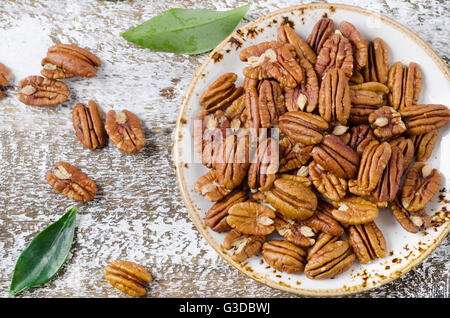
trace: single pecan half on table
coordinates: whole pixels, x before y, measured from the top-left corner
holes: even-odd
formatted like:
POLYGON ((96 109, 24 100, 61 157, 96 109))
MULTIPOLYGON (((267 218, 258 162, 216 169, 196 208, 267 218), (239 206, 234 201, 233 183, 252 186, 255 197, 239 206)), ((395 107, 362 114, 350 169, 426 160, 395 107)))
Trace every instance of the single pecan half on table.
POLYGON ((430 157, 436 144, 438 137, 438 130, 434 130, 424 134, 412 136, 412 140, 414 144, 415 155, 416 161, 423 162, 427 161, 430 157))
POLYGON ((232 228, 244 234, 262 236, 268 235, 275 230, 274 221, 276 214, 270 207, 254 202, 242 202, 233 205, 228 211, 227 222, 232 228))
POLYGON ((198 179, 194 185, 194 191, 198 193, 203 196, 207 201, 214 202, 218 201, 222 199, 232 191, 225 188, 217 183, 216 178, 216 173, 214 169, 212 169, 198 179))
POLYGON ((333 34, 327 39, 322 47, 318 53, 317 57, 317 61, 315 65, 315 69, 319 77, 322 78, 327 71, 334 68, 338 68, 342 70, 349 79, 353 73, 353 66, 354 60, 353 55, 352 46, 349 40, 345 37, 339 34, 333 34))
POLYGON ((235 83, 237 79, 237 75, 234 73, 225 73, 213 82, 203 93, 200 98, 200 105, 209 112, 212 112, 218 110, 223 110, 228 107, 237 99, 244 93, 243 87, 236 87, 235 83))
POLYGON ((365 82, 369 82, 373 81, 385 84, 387 83, 389 70, 389 53, 388 48, 385 42, 380 38, 376 38, 368 43, 368 63, 362 70, 365 82))
POLYGON ((348 243, 344 241, 338 240, 328 244, 327 244, 312 255, 308 260, 304 269, 306 276, 311 279, 322 279, 334 277, 344 272, 350 268, 354 262, 356 258, 352 252, 348 243))
POLYGON ((279 235, 283 237, 288 241, 299 246, 306 247, 313 245, 315 242, 314 236, 315 238, 316 234, 314 230, 303 222, 304 221, 293 220, 279 215, 275 220, 275 228, 279 235))
POLYGON ((370 191, 374 190, 377 186, 382 176, 382 174, 391 156, 391 152, 392 152, 390 144, 386 142, 381 143, 375 139, 374 141, 370 142, 364 150, 362 155, 357 178, 358 185, 361 189, 366 191, 370 191))
POLYGON ((223 245, 225 249, 229 250, 234 248, 234 251, 232 255, 232 259, 237 262, 242 262, 256 254, 260 251, 263 244, 265 240, 265 236, 249 235, 241 233, 233 228, 226 236, 224 240, 223 245))
POLYGON ((415 135, 424 134, 437 129, 441 128, 447 124, 450 120, 450 110, 446 106, 437 104, 423 104, 419 105, 412 105, 407 107, 400 111, 401 116, 405 122, 407 130, 405 131, 410 135, 415 135))
POLYGON ((57 162, 54 171, 48 171, 46 175, 46 180, 55 190, 74 200, 86 202, 93 200, 98 190, 95 182, 82 172, 75 167, 65 162, 57 162))
POLYGON ((11 77, 11 73, 7 67, 4 64, 0 63, 0 99, 4 97, 2 90, 2 88, 6 87, 8 84, 11 77))
POLYGON ((339 29, 343 36, 347 38, 351 42, 354 59, 354 70, 360 70, 367 65, 368 59, 368 47, 366 41, 362 37, 358 30, 354 26, 354 25, 347 21, 342 21, 340 24, 339 29))
POLYGON ((104 276, 107 281, 112 285, 123 292, 131 296, 136 297, 144 296, 146 293, 146 288, 148 288, 148 283, 152 281, 152 276, 141 266, 133 262, 128 261, 116 260, 109 265, 104 268, 104 276))
POLYGON ((304 266, 306 262, 306 252, 302 248, 297 246, 294 244, 287 241, 275 240, 265 242, 262 248, 262 254, 264 259, 269 265, 277 270, 286 272, 292 274, 299 273, 304 270, 304 266))
POLYGON ((352 225, 346 229, 349 244, 354 253, 361 264, 366 264, 373 260, 377 258, 384 258, 386 255, 386 242, 384 237, 381 231, 374 222, 369 222, 369 223, 357 225, 352 225))
POLYGON ((278 163, 279 159, 278 146, 273 138, 268 138, 261 142, 260 142, 254 155, 251 162, 248 172, 248 184, 251 189, 257 189, 263 192, 269 190, 275 180, 279 165, 278 163))
POLYGON ((86 148, 92 149, 96 149, 105 145, 107 135, 104 127, 103 118, 101 111, 97 104, 91 100, 88 103, 88 107, 83 106, 81 103, 76 104, 72 111, 73 126, 77 137, 86 148))
POLYGON ((422 86, 422 73, 420 68, 416 63, 412 62, 407 66, 404 67, 401 62, 395 62, 389 70, 387 84, 390 91, 388 97, 389 105, 398 111, 398 109, 402 110, 407 107, 416 104, 418 101, 422 86))
POLYGON ((431 217, 426 213, 424 209, 418 210, 420 211, 410 212, 402 206, 402 203, 396 198, 390 205, 393 214, 399 224, 407 231, 411 233, 417 233, 422 230, 431 227, 431 217))
POLYGON ((346 224, 363 224, 368 223, 375 220, 378 216, 378 207, 373 203, 367 200, 360 197, 352 196, 348 196, 342 200, 338 202, 332 202, 335 208, 332 212, 333 217, 340 222, 346 224))
POLYGON ((231 229, 226 220, 228 213, 229 209, 235 204, 242 202, 248 201, 249 199, 246 192, 239 189, 236 189, 217 202, 206 212, 205 218, 205 222, 208 227, 217 232, 223 232, 231 229))
POLYGON ((96 56, 90 52, 74 45, 66 44, 58 44, 49 48, 47 52, 47 56, 43 59, 41 63, 43 67, 41 74, 46 77, 52 79, 59 79, 70 78, 74 76, 80 76, 90 78, 96 76, 97 72, 96 67, 101 66, 101 60, 96 56))
POLYGON ((404 122, 402 120, 400 113, 393 108, 388 106, 383 106, 374 111, 370 114, 368 118, 374 133, 380 140, 386 140, 399 135, 406 131, 406 127, 404 122))
POLYGON ((438 189, 441 180, 441 176, 437 169, 433 169, 431 165, 420 162, 415 162, 406 175, 401 192, 401 202, 404 208, 411 212, 415 212, 424 208, 426 204, 430 201, 438 189))
POLYGON ((335 33, 335 29, 333 20, 329 18, 321 18, 315 25, 311 33, 308 37, 307 42, 317 55, 319 53, 325 42, 329 37, 335 33))
POLYGON ((292 111, 284 114, 279 118, 279 127, 281 131, 289 136, 293 141, 301 143, 305 145, 311 145, 320 143, 322 141, 324 133, 328 130, 329 126, 328 122, 318 115, 299 111, 292 111))
POLYGON ((20 90, 17 96, 22 103, 33 106, 55 106, 66 101, 69 95, 69 88, 65 83, 39 76, 30 76, 21 80, 19 83, 20 90))
POLYGON ((127 110, 123 110, 117 114, 114 110, 110 110, 107 114, 105 128, 108 135, 111 140, 116 146, 120 150, 126 153, 132 154, 137 153, 146 145, 146 141, 139 118, 133 113, 127 110))

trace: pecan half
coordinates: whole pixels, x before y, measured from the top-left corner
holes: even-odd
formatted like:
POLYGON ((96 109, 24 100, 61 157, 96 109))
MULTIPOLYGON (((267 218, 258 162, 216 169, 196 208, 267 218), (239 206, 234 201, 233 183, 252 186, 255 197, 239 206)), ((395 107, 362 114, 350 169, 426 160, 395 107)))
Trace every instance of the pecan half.
POLYGON ((205 222, 208 227, 217 232, 223 232, 229 230, 230 228, 225 218, 228 216, 228 211, 233 205, 238 203, 247 201, 249 199, 246 192, 236 189, 227 195, 222 199, 214 204, 205 214, 205 222))
POLYGON ((86 148, 93 149, 99 148, 105 145, 107 135, 104 127, 102 114, 100 108, 94 101, 90 100, 88 103, 88 107, 84 107, 80 102, 76 104, 72 111, 73 126, 77 137, 86 148))
POLYGON ((309 175, 311 180, 318 192, 322 194, 327 198, 333 201, 338 201, 345 197, 347 193, 347 183, 346 179, 340 178, 330 172, 324 170, 313 160, 309 165, 309 175))
POLYGON ((322 232, 323 233, 320 233, 314 245, 308 249, 307 254, 307 260, 308 260, 315 254, 323 248, 328 245, 332 244, 340 238, 337 236, 322 232))
POLYGON ((229 106, 244 93, 244 89, 241 87, 236 88, 235 83, 237 79, 237 75, 234 73, 225 73, 217 79, 209 86, 205 90, 201 96, 199 101, 201 106, 209 112, 212 112, 218 110, 223 110, 229 106))
POLYGON ((264 42, 248 47, 240 52, 240 57, 241 61, 248 61, 250 65, 244 69, 244 76, 254 79, 273 78, 279 82, 283 86, 294 88, 303 80, 303 73, 302 69, 290 51, 285 45, 284 43, 277 41, 272 41, 268 42, 264 42))
POLYGON ((286 218, 282 216, 278 216, 275 220, 275 227, 279 235, 283 237, 288 241, 299 246, 305 247, 312 246, 315 242, 314 238, 316 234, 311 227, 307 226, 303 221, 294 220, 286 218))
POLYGON ((301 167, 308 162, 311 157, 311 152, 313 148, 311 145, 307 146, 294 142, 290 137, 285 137, 279 141, 279 152, 280 156, 279 161, 279 172, 284 172, 292 170, 301 167))
POLYGON ((426 133, 440 128, 446 125, 450 120, 450 110, 446 106, 437 104, 424 104, 422 105, 412 105, 407 107, 400 111, 400 113, 405 122, 407 130, 406 132, 411 135, 425 134, 426 133))
POLYGON ((433 169, 431 165, 420 162, 415 162, 406 175, 405 178, 401 193, 401 201, 404 208, 411 212, 415 212, 424 208, 426 204, 430 201, 438 189, 441 180, 441 176, 437 169, 433 169))
POLYGON ((52 79, 60 79, 69 78, 75 76, 80 76, 90 78, 96 76, 97 72, 96 67, 102 66, 99 58, 90 52, 74 45, 64 44, 58 44, 49 48, 47 52, 47 56, 43 59, 41 63, 43 67, 41 74, 46 77, 52 79))
POLYGON ((332 215, 332 210, 334 209, 332 205, 322 200, 319 200, 317 208, 313 216, 303 221, 307 225, 318 231, 329 234, 335 236, 340 236, 343 234, 344 230, 337 220, 336 221, 332 215))
POLYGON ((343 142, 338 136, 332 135, 327 135, 321 144, 314 147, 312 154, 314 161, 326 170, 336 175, 337 177, 347 179, 355 177, 358 171, 359 161, 360 160, 359 156, 352 148, 345 144, 343 142))
POLYGON ((230 190, 240 185, 246 176, 250 164, 249 143, 249 135, 239 136, 231 135, 226 137, 225 141, 220 147, 213 163, 213 167, 216 171, 216 179, 219 184, 230 190))
POLYGON ((328 18, 321 18, 315 25, 311 33, 307 38, 307 42, 317 55, 319 53, 325 42, 330 36, 334 34, 335 30, 334 23, 332 19, 328 18))
POLYGON ((352 46, 347 38, 339 34, 333 34, 326 40, 323 46, 320 50, 317 57, 317 61, 315 65, 315 69, 319 77, 322 78, 325 73, 329 70, 335 68, 343 69, 342 70, 349 79, 353 73, 353 65, 354 61, 353 57, 352 46))
POLYGON ((386 167, 383 171, 381 178, 376 188, 372 193, 374 198, 378 202, 388 201, 389 202, 394 200, 396 196, 399 189, 401 179, 403 175, 404 170, 403 163, 404 161, 402 152, 400 148, 393 146, 395 147, 391 147, 391 155, 386 167))
POLYGON ((351 137, 349 142, 348 145, 359 154, 362 154, 365 148, 371 141, 376 140, 376 138, 372 130, 369 125, 365 125, 363 124, 351 128, 351 137))
POLYGON ((334 202, 333 204, 336 208, 332 212, 333 217, 340 222, 347 224, 364 224, 375 220, 378 216, 378 207, 373 203, 360 197, 353 196, 349 196, 338 202, 334 202))
POLYGON ((66 101, 69 95, 69 88, 65 83, 58 81, 49 79, 39 76, 30 76, 18 82, 21 89, 17 95, 19 100, 20 101, 25 104, 35 106, 55 106, 66 101))
POLYGON ((248 172, 248 184, 251 189, 257 189, 263 192, 270 189, 276 177, 276 173, 278 172, 278 161, 279 155, 278 150, 278 146, 272 138, 268 138, 260 143, 252 159, 248 172))
POLYGON ((273 240, 264 243, 262 250, 262 254, 264 259, 269 265, 277 270, 286 272, 292 274, 303 272, 304 268, 306 253, 302 248, 295 245, 287 241, 273 240))
POLYGON ((300 181, 284 178, 280 178, 275 181, 272 189, 266 193, 266 202, 276 209, 279 213, 288 218, 296 220, 303 220, 312 216, 317 206, 317 197, 311 189, 300 181))
POLYGON ((432 153, 438 138, 438 130, 434 130, 427 133, 413 136, 412 140, 414 144, 415 154, 416 161, 423 162, 427 161, 430 157, 432 153))
POLYGON ((397 147, 402 151, 403 157, 403 166, 405 172, 413 160, 414 158, 414 145, 412 139, 404 137, 405 136, 401 136, 389 141, 391 147, 397 147))
POLYGON ((141 266, 133 262, 128 261, 116 260, 109 265, 104 268, 104 276, 107 281, 112 285, 123 292, 131 296, 136 297, 144 296, 146 293, 146 288, 148 287, 148 283, 152 281, 151 275, 141 266))
MULTIPOLYGON (((380 106, 384 104, 384 92, 377 91, 370 89, 359 89, 360 85, 368 84, 364 83, 350 86, 350 99, 352 104, 361 105, 380 106)), ((374 81, 370 83, 375 83, 374 81)))
POLYGON ((416 63, 412 62, 407 66, 403 67, 402 62, 396 62, 391 67, 389 71, 387 85, 390 90, 388 97, 389 104, 395 109, 399 109, 402 110, 408 106, 416 104, 419 98, 422 86, 422 74, 420 68, 416 63))
POLYGON ((229 106, 224 110, 224 114, 227 118, 228 120, 232 121, 236 119, 239 119, 242 124, 243 122, 244 126, 246 126, 247 120, 247 112, 245 100, 245 93, 238 98, 233 101, 230 106, 229 106))
POLYGON ((348 185, 348 191, 356 196, 367 197, 371 196, 372 192, 361 188, 358 184, 357 180, 355 179, 351 179, 347 181, 348 185))
POLYGON ((387 106, 383 106, 376 110, 371 113, 368 118, 374 133, 380 140, 386 140, 399 135, 403 133, 407 129, 400 115, 394 108, 387 106))
POLYGON ((55 190, 74 200, 86 202, 93 200, 98 190, 94 181, 75 167, 65 162, 57 162, 54 171, 48 171, 46 175, 46 180, 55 190))
POLYGON ((117 114, 114 110, 110 110, 107 114, 105 128, 109 137, 119 150, 130 154, 137 153, 146 145, 146 141, 139 118, 133 113, 127 110, 123 110, 117 114))
POLYGON ((374 111, 380 107, 377 105, 363 105, 353 104, 350 111, 350 115, 348 121, 351 124, 356 125, 365 124, 369 124, 368 116, 374 111))
POLYGON ((10 71, 9 70, 4 64, 0 63, 0 99, 3 98, 4 94, 3 96, 2 88, 6 87, 8 85, 11 75, 10 71))
POLYGON ((228 211, 227 222, 232 228, 244 234, 261 236, 268 235, 273 232, 275 228, 274 224, 274 220, 276 216, 275 212, 267 206, 254 202, 242 202, 233 205, 228 211))
POLYGON ((194 191, 205 197, 205 199, 211 202, 215 202, 220 200, 224 198, 228 194, 232 191, 225 188, 217 183, 216 178, 216 173, 214 169, 212 169, 198 179, 194 185, 194 191))
POLYGON ((375 140, 370 142, 364 150, 362 155, 357 178, 358 186, 363 190, 367 191, 371 191, 375 189, 379 182, 381 178, 383 172, 391 156, 391 147, 389 143, 385 142, 381 143, 375 140))
POLYGON ((297 57, 303 56, 307 59, 309 63, 314 64, 316 63, 317 57, 314 51, 307 42, 298 35, 293 28, 286 24, 279 26, 277 33, 277 37, 278 41, 287 43, 291 44, 294 48, 297 55, 297 57))
MULTIPOLYGON (((259 85, 258 109, 250 109, 251 115, 252 116, 248 118, 254 118, 259 121, 259 125, 256 127, 251 126, 251 128, 268 128, 277 123, 279 116, 286 112, 286 108, 284 102, 284 96, 281 89, 280 85, 276 81, 270 80, 263 80, 259 85)), ((251 103, 249 107, 253 107, 256 103, 251 103)))
POLYGON ((293 141, 301 143, 305 145, 311 145, 319 143, 322 141, 324 132, 328 129, 329 125, 323 118, 318 115, 299 111, 290 111, 279 117, 279 126, 280 130, 289 136, 293 141))
POLYGON ((365 264, 370 263, 371 260, 375 260, 377 258, 384 258, 386 255, 386 242, 384 237, 381 231, 374 222, 370 222, 365 224, 355 225, 350 226, 347 230, 348 241, 351 248, 355 254, 360 263, 365 264))
POLYGON ((402 206, 398 199, 395 199, 390 205, 393 214, 399 224, 407 231, 411 233, 416 233, 431 226, 431 217, 426 213, 424 209, 414 212, 410 212, 402 206))
POLYGON ((385 42, 380 38, 376 38, 368 43, 368 62, 366 66, 362 70, 364 77, 365 82, 369 82, 373 81, 381 83, 386 84, 388 79, 389 67, 389 53, 388 48, 385 42))
POLYGON ((334 68, 326 72, 320 86, 319 97, 319 113, 327 122, 337 121, 343 125, 346 125, 349 117, 351 108, 350 91, 348 83, 348 79, 341 69, 334 68))
POLYGON ((347 242, 339 240, 337 241, 327 244, 318 251, 311 255, 305 267, 304 271, 307 277, 311 279, 322 279, 334 277, 344 272, 350 268, 354 262, 356 258, 352 252, 347 242))
POLYGON ((265 236, 247 235, 241 233, 233 228, 226 236, 223 244, 225 249, 229 250, 234 248, 234 251, 232 255, 232 259, 237 262, 242 262, 256 254, 260 251, 263 244, 265 240, 265 236))
POLYGON ((342 21, 340 24, 339 29, 343 36, 347 38, 351 42, 354 59, 354 69, 359 70, 366 66, 368 61, 368 47, 366 41, 362 37, 358 30, 354 26, 354 25, 346 21, 342 21))

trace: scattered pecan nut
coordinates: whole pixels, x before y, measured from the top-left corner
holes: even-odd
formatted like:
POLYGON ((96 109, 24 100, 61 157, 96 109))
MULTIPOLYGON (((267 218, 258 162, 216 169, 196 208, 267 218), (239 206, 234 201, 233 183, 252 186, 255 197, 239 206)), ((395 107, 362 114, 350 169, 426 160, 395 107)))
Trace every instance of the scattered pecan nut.
POLYGON ((232 255, 233 260, 240 263, 251 257, 259 252, 265 240, 265 236, 247 235, 241 233, 233 228, 225 237, 223 245, 225 249, 229 250, 234 248, 234 251, 232 255))
POLYGON ((400 182, 403 175, 404 169, 403 163, 404 161, 402 152, 400 148, 393 146, 395 147, 391 147, 391 155, 386 167, 383 171, 381 178, 376 188, 372 193, 373 196, 377 202, 381 202, 385 201, 390 202, 394 200, 396 196, 400 186, 400 182))
POLYGON ((66 101, 69 95, 69 88, 65 83, 58 81, 49 79, 39 76, 30 76, 18 82, 21 89, 17 95, 19 100, 20 101, 25 104, 35 106, 55 106, 66 101))
POLYGON ((378 216, 378 207, 373 203, 360 197, 353 196, 349 196, 338 202, 332 202, 335 208, 332 212, 333 217, 340 222, 347 224, 364 224, 375 220, 378 216))
POLYGON ((376 38, 368 43, 368 62, 366 66, 362 70, 364 77, 365 82, 370 82, 372 81, 381 83, 386 84, 388 79, 389 67, 389 55, 388 48, 385 42, 380 38, 376 38))
POLYGON ((412 105, 407 107, 400 111, 401 116, 405 122, 407 130, 406 131, 409 135, 413 135, 424 134, 431 131, 441 128, 447 124, 450 120, 450 110, 446 106, 437 104, 424 104, 420 105, 412 105))
POLYGON ((279 152, 280 156, 279 161, 279 172, 284 172, 296 169, 301 167, 308 162, 311 157, 311 153, 313 146, 309 145, 309 146, 302 145, 304 144, 294 142, 291 138, 285 137, 279 141, 279 152))
POLYGON ((321 18, 315 25, 311 33, 307 38, 307 42, 317 55, 318 54, 326 41, 329 37, 335 33, 335 29, 333 20, 329 18, 321 18))
POLYGON ((366 41, 362 37, 358 30, 354 26, 354 25, 346 21, 342 21, 340 24, 339 29, 343 36, 347 38, 351 42, 354 59, 354 70, 360 70, 367 65, 368 59, 368 47, 366 41))
POLYGON ((406 107, 417 104, 422 87, 422 74, 420 68, 416 63, 412 62, 407 66, 403 67, 402 62, 395 62, 389 70, 387 84, 390 91, 388 97, 389 105, 396 109, 402 110, 406 107))
POLYGON ((108 135, 111 140, 116 146, 120 150, 126 153, 132 154, 137 153, 146 145, 146 141, 139 118, 133 113, 127 110, 123 110, 117 114, 114 110, 110 110, 107 114, 105 128, 108 135))
POLYGON ((65 162, 57 162, 54 171, 48 171, 46 175, 46 180, 55 190, 74 200, 86 202, 93 200, 98 190, 94 181, 75 167, 65 162))
POLYGON ((244 93, 244 89, 241 87, 236 88, 235 82, 237 79, 237 75, 234 73, 226 73, 221 76, 209 86, 207 88, 203 93, 200 98, 200 105, 209 112, 219 110, 223 110, 229 106, 244 93))
POLYGON ((432 153, 438 138, 438 130, 434 130, 424 134, 412 136, 412 140, 414 144, 415 154, 416 161, 423 162, 427 161, 430 157, 432 153))
POLYGON ((345 37, 339 34, 333 34, 327 39, 322 47, 318 53, 317 60, 315 65, 315 69, 319 77, 322 78, 327 71, 334 68, 340 68, 349 79, 353 75, 353 66, 354 60, 353 55, 352 46, 349 40, 345 37))
POLYGON ((322 279, 334 277, 344 272, 350 268, 354 262, 356 258, 352 252, 347 242, 338 240, 331 243, 327 244, 315 253, 309 258, 304 270, 307 277, 311 279, 322 279))
POLYGON ((288 241, 294 244, 299 246, 306 247, 313 245, 315 241, 316 232, 302 221, 294 220, 286 218, 282 216, 278 216, 275 220, 275 228, 279 235, 283 237, 288 241))
POLYGON ((100 108, 94 101, 90 100, 88 103, 88 108, 79 103, 73 108, 72 113, 73 126, 77 137, 86 148, 92 149, 96 149, 105 145, 107 135, 104 127, 103 118, 100 108))
POLYGON ((228 216, 228 210, 235 204, 242 202, 248 201, 248 197, 246 192, 239 189, 236 189, 217 202, 206 212, 205 217, 205 222, 208 227, 217 232, 223 232, 229 230, 230 228, 225 218, 228 216))
POLYGON ((317 190, 319 192, 327 198, 333 201, 338 201, 345 197, 347 193, 347 180, 342 178, 338 177, 332 173, 324 170, 313 160, 309 165, 309 175, 311 180, 313 184, 317 190))
POLYGON ((304 185, 302 182, 291 179, 284 178, 280 178, 275 181, 271 190, 266 193, 266 202, 276 209, 279 213, 288 218, 296 220, 303 220, 312 216, 317 206, 317 198, 316 196, 309 186, 304 185))
POLYGON ((381 231, 374 222, 368 222, 370 223, 355 225, 351 225, 347 230, 348 242, 351 248, 355 254, 360 263, 366 264, 373 260, 377 258, 384 258, 386 255, 386 242, 384 237, 381 231))
POLYGON ((398 199, 395 199, 390 205, 393 214, 399 224, 407 231, 411 233, 417 233, 422 230, 431 227, 431 217, 426 213, 424 209, 414 212, 410 212, 404 208, 398 199))
POLYGON ((194 191, 205 197, 205 199, 211 202, 215 202, 220 200, 224 198, 228 194, 232 191, 225 188, 217 183, 216 178, 216 173, 214 169, 212 169, 198 179, 194 185, 194 191))
POLYGON ((336 121, 345 126, 350 115, 351 108, 350 91, 348 83, 348 79, 344 73, 343 70, 335 68, 326 72, 320 86, 319 97, 319 114, 328 122, 336 121))
POLYGON ((366 191, 370 191, 374 190, 377 186, 381 178, 383 172, 391 156, 391 152, 392 152, 390 144, 386 142, 381 143, 376 140, 370 142, 364 150, 362 155, 357 178, 358 185, 361 189, 366 191))
POLYGON ((272 209, 265 205, 254 202, 242 202, 233 205, 228 211, 227 222, 232 228, 244 234, 261 236, 268 235, 275 230, 274 221, 276 214, 272 209))
POLYGON ((406 129, 405 123, 403 122, 401 117, 399 113, 393 108, 388 106, 383 106, 376 110, 371 113, 368 118, 374 133, 380 140, 386 140, 391 138, 402 134, 406 129))
POLYGON ((270 189, 276 177, 276 173, 278 172, 278 162, 279 158, 278 149, 276 142, 272 138, 268 138, 261 142, 260 142, 254 155, 251 162, 248 172, 248 184, 251 189, 257 189, 264 192, 270 189))
POLYGON ((441 176, 437 169, 433 169, 431 165, 420 162, 415 162, 406 175, 405 178, 401 193, 401 202, 404 208, 410 212, 415 212, 424 208, 426 204, 430 201, 438 189, 441 180, 441 176))
POLYGON ((131 296, 136 297, 140 297, 146 295, 146 288, 148 287, 148 283, 152 281, 152 276, 141 266, 133 262, 128 261, 116 260, 109 265, 104 268, 104 276, 107 281, 112 285, 123 292, 131 296))
POLYGON ((58 44, 49 48, 47 52, 47 56, 43 59, 41 63, 43 67, 41 74, 50 79, 60 79, 69 78, 75 76, 80 76, 90 78, 96 76, 97 72, 96 67, 101 66, 101 60, 96 56, 90 52, 74 45, 64 44, 58 44))
POLYGON ((299 111, 290 111, 279 117, 279 127, 281 131, 289 136, 293 141, 301 143, 305 145, 311 145, 319 143, 322 141, 324 132, 329 128, 328 122, 318 115, 299 111))
POLYGON ((304 269, 306 253, 302 248, 297 246, 294 244, 287 241, 275 240, 265 242, 262 248, 262 254, 264 259, 269 265, 277 270, 286 272, 292 274, 299 273, 303 271, 304 269))

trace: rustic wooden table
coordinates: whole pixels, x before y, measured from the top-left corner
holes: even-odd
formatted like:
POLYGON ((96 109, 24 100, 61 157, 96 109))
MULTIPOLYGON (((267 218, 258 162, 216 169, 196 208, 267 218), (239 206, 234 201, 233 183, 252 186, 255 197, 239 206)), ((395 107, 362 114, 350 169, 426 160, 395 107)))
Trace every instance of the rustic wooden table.
MULTIPOLYGON (((217 255, 198 232, 189 218, 178 190, 172 158, 172 136, 178 111, 185 89, 205 55, 192 56, 152 52, 126 42, 118 34, 172 7, 223 9, 233 8, 247 1, 214 1, 208 0, 194 1, 172 0, 167 1, 33 0, 2 0, 0 4, 0 60, 12 70, 14 76, 13 85, 6 90, 8 95, 0 103, 0 297, 7 297, 14 266, 20 253, 40 230, 59 217, 75 203, 53 190, 45 181, 45 173, 59 160, 70 162, 96 180, 100 190, 94 201, 78 205, 79 211, 76 239, 68 263, 56 278, 43 286, 23 293, 22 297, 124 297, 103 279, 103 267, 114 259, 132 260, 145 266, 154 277, 148 297, 298 297, 269 287, 244 276, 217 255), (69 100, 56 108, 36 108, 19 103, 14 95, 19 79, 40 72, 40 62, 50 45, 61 42, 78 45, 90 49, 104 61, 96 78, 90 79, 73 78, 67 81, 71 89, 69 100), (138 155, 125 155, 110 143, 106 148, 95 151, 85 150, 74 135, 71 118, 71 108, 78 102, 86 103, 90 99, 96 100, 105 113, 110 109, 130 109, 142 119, 148 145, 138 155)), ((450 5, 446 0, 373 0, 364 2, 364 7, 393 18, 415 31, 449 64, 448 28, 450 5)), ((449 297, 449 269, 450 239, 449 237, 419 266, 394 282, 371 291, 348 297, 449 297)), ((278 0, 254 1, 243 23, 280 8, 298 4, 303 1, 278 0)), ((361 0, 335 1, 361 6, 361 0)))

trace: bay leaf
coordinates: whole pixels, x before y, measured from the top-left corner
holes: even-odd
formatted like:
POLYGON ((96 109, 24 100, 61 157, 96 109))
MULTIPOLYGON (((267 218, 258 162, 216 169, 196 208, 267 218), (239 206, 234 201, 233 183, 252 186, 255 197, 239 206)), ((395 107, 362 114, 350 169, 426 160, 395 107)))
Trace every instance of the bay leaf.
POLYGON ((143 47, 157 51, 188 54, 197 54, 206 52, 213 49, 234 30, 249 9, 250 5, 246 5, 227 11, 218 11, 202 9, 184 9, 176 8, 168 10, 130 30, 121 34, 122 37, 131 42, 143 47))
POLYGON ((14 296, 30 287, 38 286, 45 283, 54 277, 59 271, 67 259, 73 241, 76 222, 76 214, 77 208, 73 207, 58 220, 46 228, 35 237, 24 251, 20 255, 16 263, 12 280, 9 295, 14 296))

